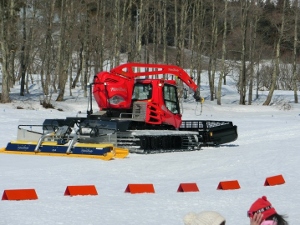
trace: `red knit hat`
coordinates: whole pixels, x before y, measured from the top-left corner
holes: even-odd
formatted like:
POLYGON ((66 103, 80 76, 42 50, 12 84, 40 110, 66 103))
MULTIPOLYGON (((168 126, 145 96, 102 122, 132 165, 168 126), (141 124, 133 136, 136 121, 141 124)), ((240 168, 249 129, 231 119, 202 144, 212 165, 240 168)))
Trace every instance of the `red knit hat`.
POLYGON ((269 217, 277 213, 275 209, 267 199, 267 197, 265 196, 261 196, 263 197, 257 199, 251 206, 247 214, 248 214, 249 217, 251 217, 256 213, 257 213, 261 212, 263 215, 263 220, 264 220, 269 217))

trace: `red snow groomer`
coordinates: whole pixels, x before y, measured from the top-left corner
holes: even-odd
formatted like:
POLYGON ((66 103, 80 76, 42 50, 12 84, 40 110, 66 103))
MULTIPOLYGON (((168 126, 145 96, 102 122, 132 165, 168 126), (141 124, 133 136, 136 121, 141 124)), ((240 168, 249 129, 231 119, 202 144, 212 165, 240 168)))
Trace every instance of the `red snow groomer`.
MULTIPOLYGON (((94 156, 107 160, 113 158, 123 158, 127 156, 128 152, 149 153, 199 150, 203 146, 215 146, 235 141, 238 137, 237 127, 229 121, 183 120, 177 90, 177 80, 180 80, 196 93, 198 87, 191 78, 182 68, 172 65, 133 63, 128 63, 116 67, 111 70, 98 73, 90 86, 89 108, 86 117, 68 117, 64 119, 47 119, 39 126, 42 131, 33 131, 36 125, 22 124, 18 128, 18 140, 9 143, 3 151, 8 152, 25 152, 37 154, 42 153, 49 154, 94 156), (92 102, 93 95, 100 111, 93 113, 92 102)), ((201 101, 200 97, 194 93, 195 101, 201 101)))
POLYGON ((218 145, 231 142, 237 140, 237 127, 232 124, 232 122, 224 121, 182 120, 182 116, 178 97, 176 80, 175 77, 184 83, 195 92, 194 97, 198 102, 202 100, 196 93, 198 87, 192 79, 182 68, 172 65, 135 63, 128 63, 116 67, 108 72, 100 72, 94 77, 93 94, 101 113, 95 117, 101 120, 108 120, 117 124, 120 124, 118 132, 118 145, 125 146, 133 152, 143 152, 185 150, 191 150, 198 149, 202 146, 209 146, 218 145))

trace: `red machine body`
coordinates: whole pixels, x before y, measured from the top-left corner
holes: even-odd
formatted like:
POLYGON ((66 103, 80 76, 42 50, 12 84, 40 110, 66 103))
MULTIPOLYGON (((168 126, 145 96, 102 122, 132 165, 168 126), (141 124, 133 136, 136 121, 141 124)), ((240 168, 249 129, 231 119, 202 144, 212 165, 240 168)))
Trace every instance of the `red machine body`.
POLYGON ((120 116, 133 113, 133 108, 141 107, 141 105, 145 106, 145 113, 144 122, 148 124, 159 125, 164 124, 179 128, 182 123, 177 91, 175 76, 196 92, 197 86, 191 78, 182 68, 172 65, 133 63, 128 63, 119 66, 113 69, 109 72, 101 72, 95 76, 94 80, 93 93, 95 99, 100 109, 103 110, 113 112, 113 115, 120 116), (171 74, 173 79, 165 79, 166 77, 169 78, 171 74))

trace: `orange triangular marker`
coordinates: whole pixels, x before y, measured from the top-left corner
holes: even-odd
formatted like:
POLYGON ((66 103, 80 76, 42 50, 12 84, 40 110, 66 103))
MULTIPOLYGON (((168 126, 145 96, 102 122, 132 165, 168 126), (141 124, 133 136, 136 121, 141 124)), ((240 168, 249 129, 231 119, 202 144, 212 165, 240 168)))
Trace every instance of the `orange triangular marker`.
POLYGON ((217 189, 220 190, 227 190, 240 189, 240 186, 237 180, 232 180, 230 181, 221 181, 218 186, 217 189))
POLYGON ((178 188, 177 192, 199 192, 199 189, 196 183, 180 183, 180 184, 178 188))
POLYGON ((66 190, 65 191, 64 195, 74 196, 79 195, 98 195, 98 193, 94 185, 83 185, 79 186, 67 186, 66 190))
POLYGON ((2 198, 2 200, 34 200, 38 199, 35 189, 15 189, 13 190, 4 190, 2 198))
POLYGON ((127 188, 125 189, 125 193, 129 193, 133 194, 140 193, 155 193, 155 192, 153 184, 128 184, 127 188))
POLYGON ((280 185, 285 183, 285 181, 282 175, 280 173, 280 175, 269 177, 267 177, 265 181, 264 186, 269 186, 280 185))

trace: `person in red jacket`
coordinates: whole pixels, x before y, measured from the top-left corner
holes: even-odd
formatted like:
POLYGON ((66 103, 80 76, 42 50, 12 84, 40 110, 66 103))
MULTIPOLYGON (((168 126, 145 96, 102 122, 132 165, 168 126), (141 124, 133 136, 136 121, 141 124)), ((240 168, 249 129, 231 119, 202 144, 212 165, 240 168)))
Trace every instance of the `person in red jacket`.
POLYGON ((268 201, 266 196, 262 196, 262 197, 257 199, 251 206, 249 210, 247 211, 247 215, 250 219, 250 225, 288 225, 288 223, 285 219, 285 216, 278 214, 275 209, 269 201, 268 201))

